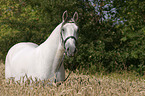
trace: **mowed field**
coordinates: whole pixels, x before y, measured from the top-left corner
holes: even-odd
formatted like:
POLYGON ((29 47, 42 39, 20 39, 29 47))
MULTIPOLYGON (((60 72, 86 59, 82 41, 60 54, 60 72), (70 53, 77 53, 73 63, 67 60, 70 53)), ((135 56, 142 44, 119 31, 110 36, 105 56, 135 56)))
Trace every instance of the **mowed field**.
MULTIPOLYGON (((55 84, 52 85, 46 84, 50 81, 46 81, 43 83, 40 81, 35 82, 30 85, 28 80, 25 84, 14 83, 13 81, 7 82, 5 82, 5 79, 4 74, 5 76, 4 69, 5 71, 4 65, 2 62, 0 65, 0 96, 145 96, 145 76, 142 77, 133 75, 134 74, 125 72, 121 74, 114 73, 106 75, 97 74, 95 75, 87 75, 79 74, 79 71, 75 73, 71 73, 70 77, 65 82, 58 86, 55 86, 55 84)), ((68 70, 66 73, 67 76, 68 72, 68 70)))

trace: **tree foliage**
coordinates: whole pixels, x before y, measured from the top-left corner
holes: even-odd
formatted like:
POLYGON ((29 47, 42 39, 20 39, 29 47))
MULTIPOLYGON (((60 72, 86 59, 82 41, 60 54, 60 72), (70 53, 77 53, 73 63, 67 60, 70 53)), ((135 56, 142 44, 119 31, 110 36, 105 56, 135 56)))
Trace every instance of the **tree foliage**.
POLYGON ((111 72, 125 70, 134 70, 141 74, 145 74, 145 25, 145 1, 141 0, 90 0, 92 1, 86 0, 27 0, 1 0, 0 3, 0 58, 4 60, 7 52, 10 47, 15 44, 19 42, 34 42, 40 44, 45 41, 54 28, 61 22, 62 13, 67 9, 71 16, 76 10, 79 14, 79 19, 77 23, 79 27, 78 51, 75 58, 65 58, 65 67, 71 69, 70 66, 74 66, 74 69, 89 70, 87 71, 91 73, 100 72, 111 72))

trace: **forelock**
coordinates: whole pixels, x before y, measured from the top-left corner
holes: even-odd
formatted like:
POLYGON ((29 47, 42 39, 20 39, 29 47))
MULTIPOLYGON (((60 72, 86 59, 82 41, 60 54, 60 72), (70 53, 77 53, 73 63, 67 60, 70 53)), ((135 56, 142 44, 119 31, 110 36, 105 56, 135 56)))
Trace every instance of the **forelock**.
POLYGON ((76 22, 72 19, 74 18, 68 17, 67 18, 63 23, 64 26, 66 23, 74 23, 76 22))

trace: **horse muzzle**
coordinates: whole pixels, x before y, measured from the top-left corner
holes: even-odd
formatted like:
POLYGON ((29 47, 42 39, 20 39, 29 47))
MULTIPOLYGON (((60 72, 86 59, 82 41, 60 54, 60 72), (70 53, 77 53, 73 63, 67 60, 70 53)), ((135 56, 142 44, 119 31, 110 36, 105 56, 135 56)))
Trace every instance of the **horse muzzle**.
POLYGON ((72 48, 70 47, 66 49, 66 53, 68 57, 70 57, 74 56, 77 50, 76 48, 72 48))

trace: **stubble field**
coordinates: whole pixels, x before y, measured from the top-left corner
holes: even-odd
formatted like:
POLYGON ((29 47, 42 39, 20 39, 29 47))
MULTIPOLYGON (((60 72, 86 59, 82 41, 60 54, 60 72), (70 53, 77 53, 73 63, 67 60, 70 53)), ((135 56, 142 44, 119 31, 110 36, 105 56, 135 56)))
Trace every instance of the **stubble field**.
MULTIPOLYGON (((11 80, 10 82, 5 82, 4 71, 5 68, 3 63, 0 63, 0 96, 145 96, 145 76, 142 77, 133 75, 134 74, 125 72, 121 74, 115 73, 110 74, 106 75, 97 74, 95 75, 87 75, 79 74, 79 71, 75 73, 72 72, 69 78, 65 82, 58 86, 55 86, 55 84, 51 85, 47 84, 48 82, 49 81, 45 81, 43 84, 41 81, 38 81, 29 85, 29 81, 28 81, 24 84, 15 83, 11 80)), ((66 73, 67 76, 68 72, 68 70, 66 73)))

